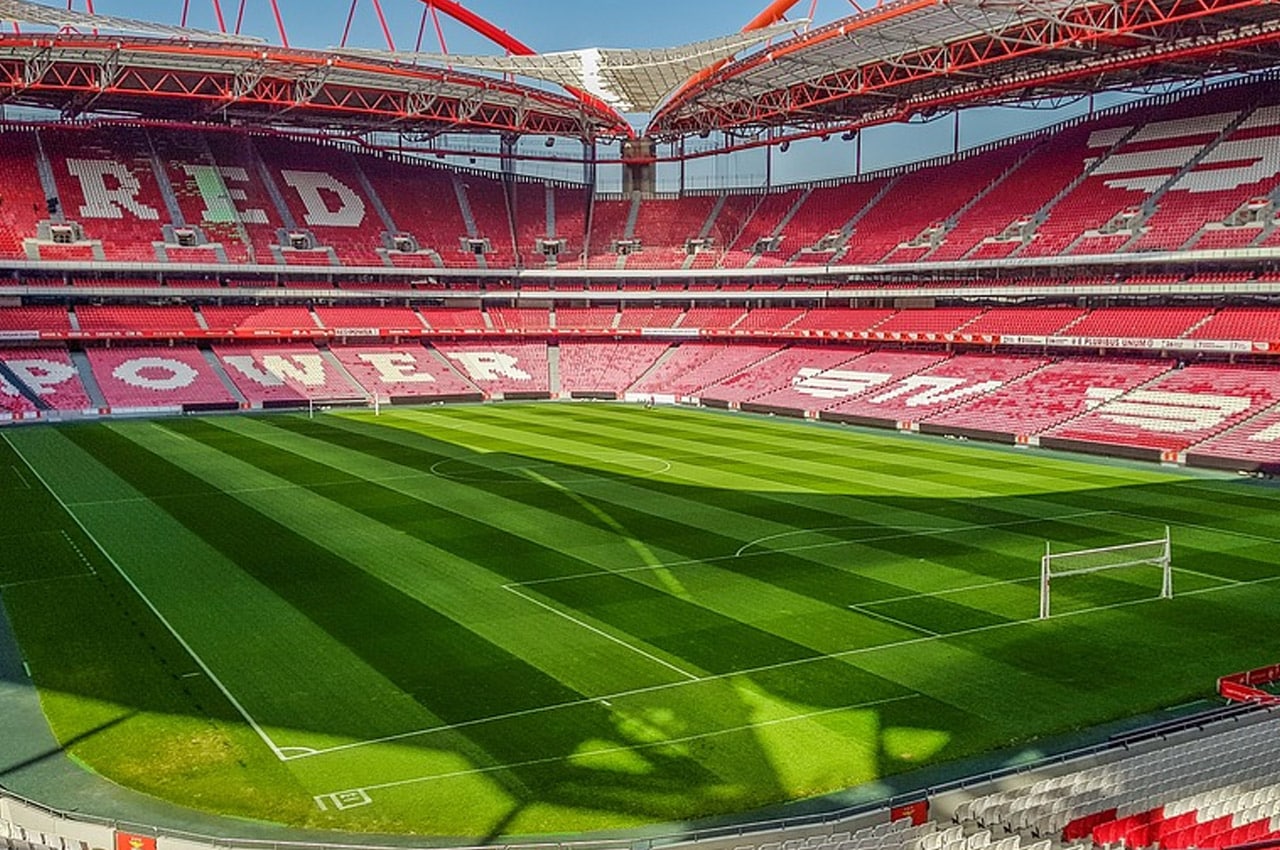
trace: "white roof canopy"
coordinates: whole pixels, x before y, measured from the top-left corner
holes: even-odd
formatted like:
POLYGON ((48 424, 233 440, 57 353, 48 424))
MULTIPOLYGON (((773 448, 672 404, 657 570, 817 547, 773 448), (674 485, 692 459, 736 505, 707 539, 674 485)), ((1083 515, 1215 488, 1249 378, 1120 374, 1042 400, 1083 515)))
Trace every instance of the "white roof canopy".
POLYGON ((252 37, 168 25, 120 17, 84 13, 43 5, 27 0, 0 0, 0 22, 32 25, 62 30, 74 30, 82 33, 103 32, 175 38, 190 38, 205 41, 227 41, 243 43, 262 41, 252 37))
POLYGON ((588 92, 621 112, 653 112, 663 99, 700 70, 804 26, 808 19, 779 23, 763 29, 693 43, 678 47, 654 49, 628 49, 596 48, 522 56, 500 56, 454 55, 346 48, 343 52, 412 64, 459 68, 511 74, 588 92))

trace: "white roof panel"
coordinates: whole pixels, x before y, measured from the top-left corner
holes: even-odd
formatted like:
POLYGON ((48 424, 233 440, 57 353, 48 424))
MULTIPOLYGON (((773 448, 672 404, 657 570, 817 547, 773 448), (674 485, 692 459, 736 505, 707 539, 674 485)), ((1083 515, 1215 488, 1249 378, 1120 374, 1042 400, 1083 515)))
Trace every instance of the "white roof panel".
POLYGON ((596 48, 522 56, 466 56, 348 48, 347 53, 413 64, 460 68, 510 74, 586 91, 621 112, 651 112, 668 95, 699 71, 803 26, 807 20, 780 23, 764 29, 732 35, 672 48, 636 49, 596 48))
POLYGON ((260 43, 261 39, 238 35, 168 25, 127 18, 84 13, 43 5, 27 0, 0 0, 0 22, 50 27, 56 30, 74 30, 82 32, 101 31, 126 34, 181 38, 196 38, 203 41, 225 41, 243 43, 260 43))

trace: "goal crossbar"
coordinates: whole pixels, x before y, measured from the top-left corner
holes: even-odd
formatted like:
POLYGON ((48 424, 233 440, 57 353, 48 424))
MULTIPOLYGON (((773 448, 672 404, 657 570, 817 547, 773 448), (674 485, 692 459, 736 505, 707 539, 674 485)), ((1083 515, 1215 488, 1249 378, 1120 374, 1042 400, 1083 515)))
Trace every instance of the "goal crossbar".
POLYGON ((1163 538, 1067 552, 1052 553, 1051 544, 1047 541, 1041 564, 1040 619, 1050 617, 1051 584, 1053 578, 1069 577, 1137 566, 1159 566, 1162 571, 1162 582, 1160 598, 1173 598, 1170 529, 1166 526, 1163 538), (1054 564, 1073 561, 1094 561, 1088 566, 1054 570, 1054 564), (1145 553, 1138 557, 1137 552, 1145 553))

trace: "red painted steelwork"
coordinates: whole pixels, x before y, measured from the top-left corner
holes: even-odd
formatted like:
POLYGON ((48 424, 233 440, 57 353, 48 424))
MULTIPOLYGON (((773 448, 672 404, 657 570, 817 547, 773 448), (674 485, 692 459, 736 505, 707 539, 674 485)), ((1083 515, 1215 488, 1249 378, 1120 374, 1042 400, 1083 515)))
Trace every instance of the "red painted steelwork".
MULTIPOLYGON (((749 125, 784 123, 795 115, 828 109, 844 100, 872 94, 887 95, 910 84, 945 81, 963 75, 970 81, 997 73, 1001 64, 1073 45, 1127 47, 1135 36, 1151 37, 1164 27, 1234 11, 1266 7, 1266 0, 1121 0, 1117 3, 1075 7, 1060 19, 1036 18, 1004 31, 925 47, 913 53, 836 71, 820 78, 785 86, 754 97, 694 110, 692 114, 676 114, 718 86, 771 63, 861 31, 874 31, 875 25, 937 7, 937 0, 906 0, 810 31, 794 40, 734 63, 672 98, 656 115, 649 130, 664 136, 749 125)), ((1136 64, 1152 65, 1169 62, 1167 44, 1156 43, 1136 64)), ((1076 63, 1063 62, 1057 73, 1036 79, 1037 83, 1080 77, 1076 63)), ((967 90, 959 100, 978 101, 990 96, 991 90, 967 90)), ((946 91, 938 91, 939 97, 913 99, 911 105, 938 102, 946 91)), ((1236 48, 1234 43, 1215 47, 1220 51, 1236 48)), ((1103 58, 1094 65, 1111 70, 1103 58)))

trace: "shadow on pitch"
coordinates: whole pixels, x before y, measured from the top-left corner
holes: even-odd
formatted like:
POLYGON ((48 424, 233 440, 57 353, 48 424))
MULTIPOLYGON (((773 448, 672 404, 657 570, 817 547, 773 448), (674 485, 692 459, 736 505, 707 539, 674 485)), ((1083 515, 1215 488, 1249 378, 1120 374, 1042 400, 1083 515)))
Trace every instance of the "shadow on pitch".
MULTIPOLYGON (((1072 653, 1058 652, 1063 632, 1005 629, 929 641, 922 651, 831 658, 815 646, 822 629, 788 629, 785 610, 730 617, 717 593, 730 577, 765 599, 794 598, 831 626, 824 640, 834 649, 892 643, 1013 622, 1020 614, 1008 606, 987 610, 974 600, 904 603, 894 616, 906 626, 855 616, 848 607, 902 595, 904 583, 882 568, 921 560, 946 564, 997 583, 1034 569, 1020 553, 991 543, 1025 538, 1032 552, 1047 539, 1111 543, 1116 533, 1090 520, 1100 512, 1151 508, 1155 486, 968 500, 713 490, 579 464, 473 456, 453 444, 279 416, 259 422, 420 473, 451 491, 408 496, 393 481, 371 481, 202 420, 168 420, 165 427, 447 556, 440 564, 414 564, 428 572, 462 561, 517 584, 553 609, 584 615, 612 634, 631 637, 702 680, 689 683, 659 667, 651 694, 590 701, 567 683, 573 660, 557 676, 514 646, 497 644, 499 630, 480 613, 443 597, 437 604, 397 587, 110 429, 78 428, 64 432, 195 535, 295 609, 410 699, 406 712, 360 710, 361 698, 288 702, 253 714, 264 725, 363 741, 398 734, 421 711, 454 728, 399 740, 397 746, 460 754, 512 803, 490 820, 493 837, 519 827, 526 812, 544 805, 658 821, 749 809, 1026 739, 1036 713, 1053 709, 1057 725, 1066 728, 1120 706, 1119 693, 1083 708, 1068 697, 1091 689, 1083 674, 1113 659, 1114 644, 1107 635, 1071 637, 1072 653), (817 545, 731 557, 745 542, 733 520, 829 531, 817 545), (575 534, 628 538, 627 566, 641 565, 644 547, 674 565, 612 575, 576 546, 575 534), (564 522, 564 546, 530 540, 490 511, 564 522), (792 739, 760 724, 771 716, 754 694, 812 718, 792 739), (807 759, 824 766, 810 778, 795 775, 807 759), (847 569, 850 556, 867 569, 847 569)), ((86 696, 126 702, 132 697, 99 680, 86 696)), ((1151 670, 1153 700, 1176 689, 1151 670)), ((1121 612, 1115 628, 1134 628, 1144 617, 1121 612)), ((226 702, 209 709, 224 718, 236 715, 226 702)), ((253 652, 255 634, 247 629, 245 652, 253 652)), ((1207 596, 1204 616, 1221 615, 1207 596)))

